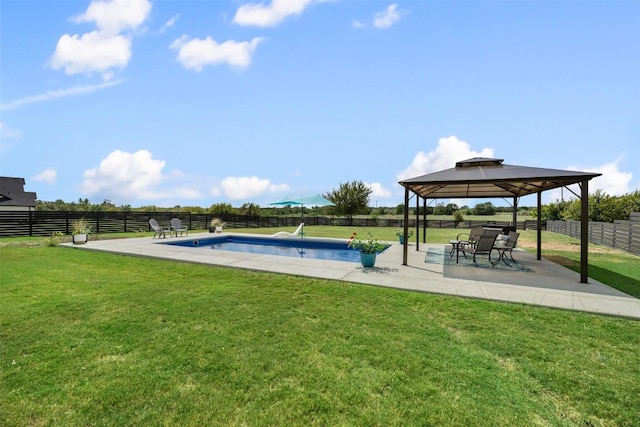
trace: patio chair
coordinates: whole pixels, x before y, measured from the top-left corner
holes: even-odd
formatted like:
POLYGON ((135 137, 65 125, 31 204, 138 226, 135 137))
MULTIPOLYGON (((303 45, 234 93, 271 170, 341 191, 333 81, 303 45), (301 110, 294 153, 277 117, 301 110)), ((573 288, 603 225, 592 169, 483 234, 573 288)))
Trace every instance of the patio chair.
POLYGON ((472 247, 476 245, 479 239, 482 235, 484 230, 483 231, 483 226, 472 226, 468 232, 463 232, 458 234, 455 240, 458 241, 461 247, 472 247))
POLYGON ((498 251, 500 255, 499 259, 501 259, 505 264, 509 264, 505 258, 505 253, 508 252, 512 262, 516 262, 515 261, 512 254, 513 249, 516 247, 517 243, 520 233, 512 231, 510 231, 506 239, 496 239, 496 243, 494 245, 494 249, 498 251))
POLYGON ((170 222, 171 228, 171 232, 177 237, 179 232, 181 237, 184 232, 188 237, 188 228, 183 226, 181 220, 178 218, 172 218, 170 222))
POLYGON ((278 232, 272 235, 272 237, 294 237, 300 235, 301 235, 302 238, 304 224, 305 223, 301 222, 297 229, 292 233, 291 232, 283 231, 278 232))
POLYGON ((166 227, 161 227, 156 220, 152 218, 152 219, 149 220, 149 224, 153 230, 155 235, 153 237, 155 240, 156 236, 159 238, 161 237, 164 238, 166 237, 166 232, 170 232, 170 228, 166 227))
POLYGON ((475 246, 464 247, 463 251, 470 254, 473 254, 473 263, 477 265, 476 259, 477 255, 487 255, 488 259, 492 266, 496 265, 498 261, 494 262, 491 257, 491 253, 494 249, 494 247, 497 235, 482 235, 478 240, 475 246))

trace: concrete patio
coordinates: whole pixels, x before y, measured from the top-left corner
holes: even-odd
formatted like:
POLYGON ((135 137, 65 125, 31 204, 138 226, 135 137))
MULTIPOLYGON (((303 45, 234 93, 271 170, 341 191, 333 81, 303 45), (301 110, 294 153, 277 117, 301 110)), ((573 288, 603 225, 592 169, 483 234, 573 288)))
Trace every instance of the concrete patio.
POLYGON ((155 239, 148 237, 91 241, 83 245, 67 245, 80 250, 91 250, 180 261, 345 281, 407 290, 534 305, 640 319, 640 300, 589 278, 588 283, 580 283, 580 274, 544 259, 536 260, 534 254, 521 250, 514 250, 514 256, 521 263, 531 268, 532 272, 490 269, 425 263, 426 251, 431 248, 443 249, 443 245, 420 245, 420 251, 415 251, 415 245, 409 245, 408 265, 402 265, 402 246, 396 242, 382 254, 378 255, 375 268, 363 268, 359 263, 321 260, 312 259, 215 250, 197 250, 193 248, 162 244, 168 241, 187 240, 191 241, 211 237, 210 233, 199 233, 183 237, 167 239, 155 239))

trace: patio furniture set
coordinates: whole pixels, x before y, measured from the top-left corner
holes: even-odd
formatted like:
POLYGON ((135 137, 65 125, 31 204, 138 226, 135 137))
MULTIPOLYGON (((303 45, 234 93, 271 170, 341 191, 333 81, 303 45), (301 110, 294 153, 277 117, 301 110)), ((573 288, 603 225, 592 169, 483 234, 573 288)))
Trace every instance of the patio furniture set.
POLYGON ((520 233, 514 231, 510 231, 505 235, 502 228, 498 228, 481 226, 471 227, 470 232, 459 233, 456 237, 448 242, 451 244, 450 257, 456 256, 456 263, 458 263, 460 252, 466 259, 468 254, 472 255, 473 264, 477 264, 476 259, 477 255, 487 255, 492 267, 501 261, 510 266, 510 264, 505 255, 508 253, 511 262, 515 262, 513 255, 513 250, 516 246, 520 233), (491 258, 494 251, 498 254, 497 259, 491 258))
POLYGON ((159 225, 156 219, 149 219, 149 223, 154 232, 153 238, 166 238, 166 234, 168 233, 170 237, 173 236, 178 237, 178 235, 182 236, 184 234, 188 236, 188 228, 184 226, 179 218, 172 218, 168 227, 159 225))

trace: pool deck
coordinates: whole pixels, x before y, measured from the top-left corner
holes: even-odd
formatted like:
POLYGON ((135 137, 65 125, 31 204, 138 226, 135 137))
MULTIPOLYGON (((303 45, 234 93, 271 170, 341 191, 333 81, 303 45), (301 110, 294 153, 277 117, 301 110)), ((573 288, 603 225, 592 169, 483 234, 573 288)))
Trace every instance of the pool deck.
POLYGON ((173 245, 164 245, 167 241, 194 240, 212 237, 209 233, 192 233, 188 237, 156 238, 148 237, 91 241, 83 245, 67 244, 72 248, 197 263, 344 281, 406 290, 541 306, 631 318, 640 320, 640 300, 589 278, 588 283, 580 283, 580 274, 545 259, 536 260, 534 254, 521 250, 514 250, 514 258, 534 271, 529 272, 467 267, 425 263, 426 251, 430 248, 443 248, 444 245, 421 244, 417 252, 413 242, 408 249, 408 265, 402 265, 402 245, 396 242, 377 258, 375 268, 363 268, 359 263, 322 260, 215 250, 201 250, 173 245))

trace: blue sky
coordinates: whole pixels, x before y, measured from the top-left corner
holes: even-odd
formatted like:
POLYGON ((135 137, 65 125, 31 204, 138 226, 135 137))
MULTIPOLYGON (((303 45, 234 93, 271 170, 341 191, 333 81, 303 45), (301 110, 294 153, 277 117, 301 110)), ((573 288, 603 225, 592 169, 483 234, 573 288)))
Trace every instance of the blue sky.
MULTIPOLYGON (((590 182, 590 190, 600 189, 613 196, 640 189, 640 1, 368 1, 270 0, 265 2, 140 0, 85 1, 42 1, 0 0, 0 175, 26 178, 26 189, 45 201, 89 199, 94 204, 108 199, 117 205, 208 206, 217 203, 268 205, 279 198, 330 192, 342 183, 360 179, 372 188, 371 206, 395 206, 403 201, 404 192, 397 181, 453 167, 456 161, 478 156, 502 158, 508 164, 598 172, 604 175, 590 182)), ((559 200, 560 192, 544 192, 543 203, 559 200)), ((519 205, 535 206, 535 199, 524 198, 519 205)))

